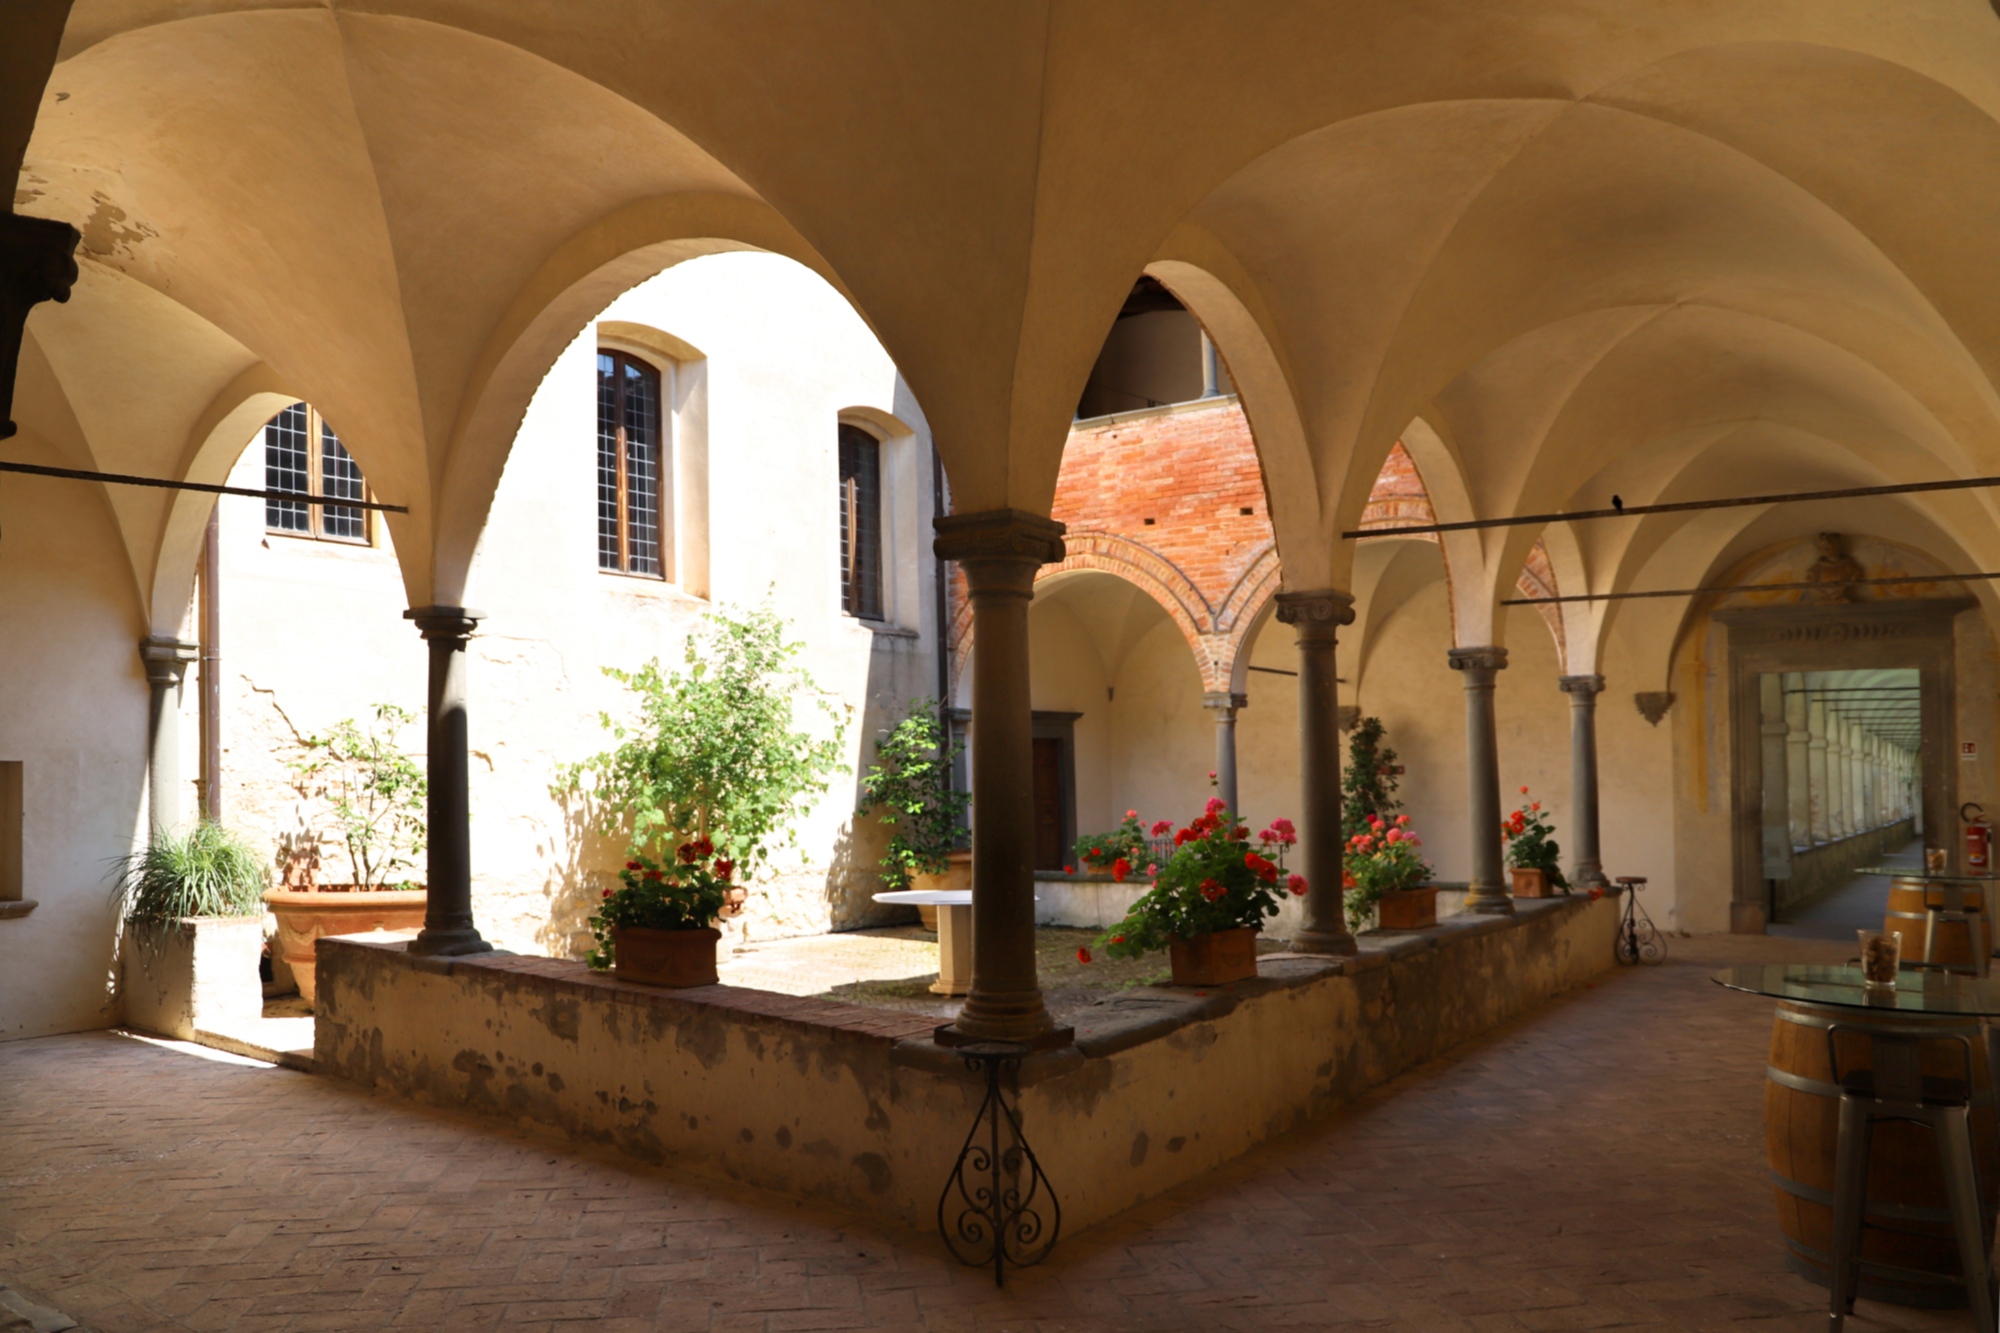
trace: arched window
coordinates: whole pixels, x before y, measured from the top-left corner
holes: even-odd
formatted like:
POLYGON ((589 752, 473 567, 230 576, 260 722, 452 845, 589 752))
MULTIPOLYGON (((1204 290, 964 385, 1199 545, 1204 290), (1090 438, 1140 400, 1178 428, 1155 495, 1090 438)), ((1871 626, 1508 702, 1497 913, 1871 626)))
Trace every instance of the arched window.
POLYGON ((862 428, 844 423, 839 426, 839 500, 840 572, 843 608, 849 615, 878 620, 883 618, 882 520, 882 442, 862 428))
MULTIPOLYGON (((366 487, 360 469, 330 426, 308 404, 300 402, 283 409, 263 428, 266 490, 294 492, 333 501, 365 501, 366 487)), ((370 542, 369 511, 347 504, 302 500, 266 498, 266 529, 298 536, 366 544, 370 542)))
POLYGON ((667 472, 661 408, 661 375, 655 368, 621 351, 601 350, 598 355, 598 550, 600 570, 668 579, 672 548, 664 483, 667 472))

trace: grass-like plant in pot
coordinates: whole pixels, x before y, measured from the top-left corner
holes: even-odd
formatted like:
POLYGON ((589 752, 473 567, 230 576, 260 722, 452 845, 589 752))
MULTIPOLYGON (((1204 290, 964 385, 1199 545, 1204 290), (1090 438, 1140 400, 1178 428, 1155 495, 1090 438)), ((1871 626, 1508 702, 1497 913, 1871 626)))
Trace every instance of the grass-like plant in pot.
POLYGON ((262 1011, 258 964, 263 942, 263 891, 270 880, 267 860, 240 835, 205 819, 186 829, 157 835, 145 848, 119 860, 115 872, 116 898, 128 946, 120 958, 126 1022, 145 1029, 185 1038, 196 1028, 239 1018, 256 1018, 262 1011))
MULTIPOLYGON (((712 982, 718 918, 741 912, 752 877, 764 867, 773 841, 796 845, 789 825, 828 787, 828 776, 839 766, 849 709, 819 689, 797 659, 804 645, 785 640, 783 621, 767 607, 746 612, 712 611, 686 642, 680 667, 667 671, 655 660, 635 671, 605 670, 634 696, 635 714, 621 720, 605 714, 601 723, 619 744, 563 771, 559 791, 587 791, 603 834, 626 842, 625 867, 588 923, 597 945, 587 955, 591 965, 633 980, 636 950, 655 947, 706 955, 706 975, 712 982), (816 737, 796 724, 795 707, 801 699, 815 702, 830 732, 816 737), (638 924, 642 917, 665 925, 638 924)), ((673 975, 688 975, 689 967, 676 964, 673 975)))
POLYGON ((876 758, 862 778, 863 802, 856 815, 873 815, 893 830, 879 863, 885 890, 898 891, 910 888, 915 880, 921 888, 963 887, 946 882, 961 877, 969 828, 965 816, 971 795, 953 788, 952 765, 962 746, 947 742, 938 704, 929 699, 912 700, 904 716, 876 743, 876 758))
POLYGON ((264 858, 239 834, 204 819, 184 831, 159 835, 142 850, 120 859, 115 875, 120 917, 141 941, 155 938, 183 919, 259 916, 264 912, 260 896, 271 878, 264 858))
MULTIPOLYGON (((1528 801, 1502 821, 1502 833, 1507 845, 1507 858, 1512 874, 1514 895, 1521 897, 1548 897, 1552 889, 1567 895, 1571 887, 1560 869, 1560 847, 1554 837, 1554 827, 1538 801, 1528 801)), ((1529 787, 1523 785, 1519 790, 1523 797, 1529 796, 1529 787)))
POLYGON ((1362 830, 1350 835, 1343 852, 1344 907, 1350 926, 1357 931, 1366 928, 1372 918, 1383 929, 1416 929, 1436 925, 1436 887, 1427 883, 1433 872, 1419 851, 1422 844, 1411 827, 1409 815, 1400 814, 1389 820, 1373 813, 1364 819, 1362 830))
MULTIPOLYGON (((1297 841, 1291 821, 1276 820, 1255 838, 1217 798, 1210 798, 1202 815, 1174 833, 1175 852, 1158 871, 1153 887, 1134 903, 1125 917, 1098 938, 1096 948, 1109 956, 1129 958, 1166 948, 1170 954, 1175 985, 1212 986, 1256 975, 1256 938, 1267 918, 1278 914, 1284 893, 1302 897, 1308 889, 1304 876, 1284 873, 1284 851, 1297 841)), ((1090 950, 1082 951, 1082 961, 1090 961, 1090 950)))
POLYGON ((298 981, 301 996, 310 1004, 317 997, 313 965, 316 940, 326 935, 421 928, 424 920, 427 892, 408 875, 420 867, 427 840, 427 780, 422 766, 401 746, 399 737, 422 716, 391 704, 377 704, 366 723, 346 718, 321 734, 301 736, 291 767, 295 789, 322 814, 333 842, 345 852, 351 874, 345 882, 319 883, 318 834, 302 840, 289 858, 285 885, 263 895, 279 921, 280 952, 298 981))

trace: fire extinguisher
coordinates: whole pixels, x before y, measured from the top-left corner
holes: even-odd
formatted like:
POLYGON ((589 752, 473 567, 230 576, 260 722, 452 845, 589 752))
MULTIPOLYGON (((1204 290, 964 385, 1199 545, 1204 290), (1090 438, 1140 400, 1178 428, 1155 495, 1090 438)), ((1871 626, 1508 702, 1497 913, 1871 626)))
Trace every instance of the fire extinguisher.
POLYGON ((1989 873, 1991 862, 1992 825, 1984 818, 1982 808, 1976 803, 1969 802, 1961 807, 1960 815, 1964 825, 1964 839, 1966 874, 1983 875, 1989 873))

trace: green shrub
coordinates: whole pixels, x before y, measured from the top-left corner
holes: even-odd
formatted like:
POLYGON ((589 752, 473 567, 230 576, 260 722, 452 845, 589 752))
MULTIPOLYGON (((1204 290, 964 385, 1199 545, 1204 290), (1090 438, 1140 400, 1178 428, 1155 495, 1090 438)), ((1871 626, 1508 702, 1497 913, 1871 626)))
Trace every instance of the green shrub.
POLYGON ((242 836, 205 819, 184 832, 162 834, 143 850, 122 858, 118 864, 117 881, 120 915, 142 934, 157 934, 184 917, 253 916, 264 911, 260 895, 268 887, 269 877, 264 858, 242 836))
POLYGON ((295 788, 305 797, 324 800, 350 860, 355 886, 374 890, 393 883, 409 888, 407 876, 392 877, 400 870, 416 870, 427 845, 427 779, 423 768, 397 745, 396 735, 420 715, 390 704, 374 705, 374 723, 364 727, 351 718, 337 723, 323 735, 304 736, 298 742, 302 755, 291 763, 295 788))
POLYGON ((912 700, 904 717, 876 743, 877 759, 861 780, 865 801, 857 815, 879 809, 881 822, 894 828, 881 861, 884 885, 893 890, 905 889, 915 874, 943 874, 949 867, 949 854, 961 847, 969 830, 964 816, 971 796, 952 787, 952 763, 962 747, 946 744, 938 705, 929 699, 912 700))
POLYGON ((685 645, 681 669, 664 671, 656 658, 634 672, 604 668, 632 692, 637 715, 623 722, 602 714, 601 722, 618 746, 563 770, 561 791, 589 790, 604 821, 601 832, 627 841, 627 860, 660 865, 674 864, 681 846, 703 840, 734 866, 737 883, 748 882, 764 862, 767 843, 804 811, 839 766, 848 708, 833 701, 795 661, 803 645, 785 641, 783 621, 766 607, 738 616, 724 609, 709 614, 685 645), (794 726, 795 703, 811 699, 832 723, 831 736, 817 740, 794 726))

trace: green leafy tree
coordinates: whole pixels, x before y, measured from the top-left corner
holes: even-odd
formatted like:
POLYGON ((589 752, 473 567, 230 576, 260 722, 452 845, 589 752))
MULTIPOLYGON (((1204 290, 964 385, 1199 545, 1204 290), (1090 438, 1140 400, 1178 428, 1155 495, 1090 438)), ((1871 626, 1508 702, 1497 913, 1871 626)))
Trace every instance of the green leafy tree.
POLYGON ((1380 719, 1370 716, 1358 720, 1350 736, 1348 761, 1342 773, 1343 805, 1343 836, 1349 838, 1368 831, 1370 816, 1387 821, 1402 805, 1396 794, 1399 786, 1396 751, 1381 744, 1386 729, 1380 719))
POLYGON ((300 738, 301 756, 290 763, 296 789, 306 797, 326 802, 338 837, 347 850, 357 888, 378 889, 393 883, 407 886, 408 878, 395 872, 416 868, 427 844, 427 780, 424 770, 397 743, 398 734, 421 715, 390 704, 377 704, 372 722, 364 726, 349 718, 339 722, 323 734, 300 738))
POLYGON ((970 794, 953 789, 951 768, 962 746, 947 743, 938 704, 927 698, 910 703, 905 716, 876 743, 877 757, 861 781, 865 802, 856 814, 863 816, 878 810, 880 822, 894 828, 880 863, 885 884, 896 891, 906 888, 914 874, 942 874, 948 867, 950 854, 961 846, 969 829, 965 819, 970 794))
POLYGON ((682 844, 704 840, 735 866, 738 881, 748 881, 764 863, 768 843, 781 833, 792 843, 788 824, 828 787, 828 776, 839 766, 849 709, 819 689, 796 659, 804 645, 785 641, 783 620, 766 607, 747 612, 713 611, 687 640, 680 668, 666 671, 656 659, 633 672, 604 668, 634 696, 635 714, 624 720, 600 717, 617 746, 563 771, 568 790, 587 790, 607 817, 606 836, 626 835, 628 860, 672 865, 682 844), (811 699, 831 724, 831 734, 818 740, 796 726, 795 705, 811 699))

